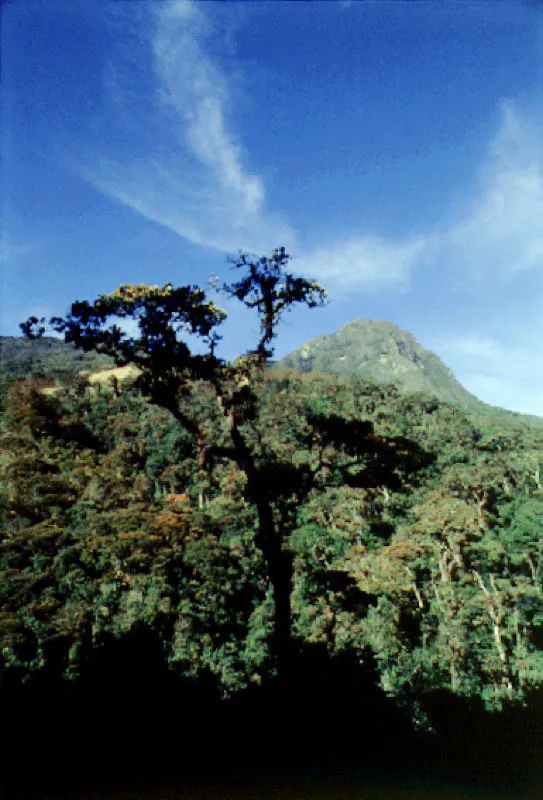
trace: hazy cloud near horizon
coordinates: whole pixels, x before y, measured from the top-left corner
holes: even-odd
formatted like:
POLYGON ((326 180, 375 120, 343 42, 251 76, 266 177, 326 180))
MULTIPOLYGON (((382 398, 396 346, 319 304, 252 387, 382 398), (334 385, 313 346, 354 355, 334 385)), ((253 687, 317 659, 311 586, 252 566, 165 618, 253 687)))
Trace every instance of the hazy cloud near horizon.
POLYGON ((529 396, 534 407, 543 406, 543 383, 534 366, 540 362, 543 343, 543 337, 517 344, 510 344, 485 335, 467 333, 454 338, 442 340, 436 343, 442 358, 447 364, 456 366, 455 375, 478 397, 484 397, 487 402, 505 407, 522 409, 525 404, 525 397, 529 396))

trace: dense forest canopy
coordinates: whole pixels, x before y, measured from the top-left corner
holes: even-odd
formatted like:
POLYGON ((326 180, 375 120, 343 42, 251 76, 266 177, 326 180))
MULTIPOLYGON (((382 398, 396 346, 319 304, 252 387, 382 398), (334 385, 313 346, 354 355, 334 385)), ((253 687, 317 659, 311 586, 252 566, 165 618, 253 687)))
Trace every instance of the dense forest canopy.
MULTIPOLYGON (((437 690, 480 699, 489 710, 524 700, 543 680, 543 485, 543 439, 538 429, 503 427, 423 395, 402 396, 397 390, 355 378, 266 368, 280 316, 298 303, 313 306, 325 302, 322 287, 288 273, 287 253, 279 249, 262 260, 240 255, 241 281, 221 288, 255 310, 262 326, 256 347, 232 364, 214 355, 223 314, 198 287, 124 287, 91 303, 75 303, 67 317, 50 320, 54 328, 81 349, 111 356, 119 366, 134 362, 142 372, 132 385, 89 386, 84 377, 71 380, 60 392, 45 394, 43 377, 11 380, 2 413, 0 628, 3 670, 21 680, 48 668, 75 679, 81 666, 108 637, 121 638, 142 624, 158 633, 167 663, 187 677, 212 679, 225 695, 273 679, 287 685, 298 651, 312 644, 325 647, 331 658, 345 652, 375 671, 381 688, 418 716, 426 695, 437 690), (187 331, 204 339, 208 353, 195 356, 179 334, 187 331), (138 331, 129 335, 116 322, 119 317, 136 321, 138 331)), ((27 334, 43 333, 45 326, 34 318, 24 326, 27 334)))

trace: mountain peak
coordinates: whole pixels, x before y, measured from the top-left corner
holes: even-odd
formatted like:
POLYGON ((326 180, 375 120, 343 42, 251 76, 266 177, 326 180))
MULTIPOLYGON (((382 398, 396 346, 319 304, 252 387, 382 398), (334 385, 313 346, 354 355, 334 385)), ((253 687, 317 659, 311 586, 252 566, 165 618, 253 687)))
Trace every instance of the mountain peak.
POLYGON ((403 330, 396 324, 385 320, 375 320, 362 317, 343 325, 334 333, 317 337, 305 343, 297 350, 283 358, 279 363, 283 366, 291 367, 305 371, 321 371, 354 376, 384 384, 394 384, 401 391, 407 393, 424 392, 444 401, 467 407, 479 406, 479 401, 459 383, 452 372, 437 355, 421 346, 411 332, 403 330))

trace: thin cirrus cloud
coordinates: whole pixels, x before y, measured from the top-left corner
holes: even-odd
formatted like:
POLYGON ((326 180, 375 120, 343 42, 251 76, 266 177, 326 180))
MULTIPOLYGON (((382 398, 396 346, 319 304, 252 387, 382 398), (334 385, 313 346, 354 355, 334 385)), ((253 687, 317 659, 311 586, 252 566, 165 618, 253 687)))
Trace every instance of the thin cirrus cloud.
POLYGON ((99 168, 88 171, 86 176, 95 187, 151 220, 196 244, 228 252, 242 248, 262 252, 271 248, 279 241, 290 247, 295 243, 295 233, 289 225, 266 208, 265 190, 262 181, 244 167, 242 149, 235 141, 227 120, 231 102, 227 77, 206 51, 209 22, 201 6, 189 0, 176 0, 170 3, 158 5, 154 13, 154 29, 148 44, 152 50, 154 75, 160 108, 179 144, 174 155, 127 164, 116 158, 102 160, 99 168))
POLYGON ((242 165, 240 149, 233 143, 230 133, 226 130, 225 109, 229 102, 229 92, 225 76, 204 51, 201 41, 205 37, 206 21, 201 9, 193 3, 184 1, 160 7, 157 14, 158 21, 153 47, 157 75, 162 85, 162 97, 165 103, 173 108, 184 125, 184 134, 187 145, 199 161, 210 169, 216 180, 218 186, 234 194, 242 211, 249 214, 261 212, 264 200, 264 190, 261 180, 256 176, 247 174, 242 165))
POLYGON ((540 354, 543 341, 532 338, 527 341, 520 341, 515 344, 505 343, 494 337, 477 333, 466 333, 441 341, 439 349, 446 361, 454 365, 454 370, 463 383, 477 396, 492 404, 516 409, 525 413, 540 414, 543 407, 543 381, 534 366, 540 359, 540 354))
POLYGON ((298 270, 312 275, 316 278, 331 283, 336 297, 352 290, 363 290, 369 292, 375 292, 392 289, 401 291, 408 289, 412 271, 428 259, 434 245, 432 236, 424 234, 407 239, 403 242, 393 242, 370 234, 336 241, 327 246, 319 248, 297 259, 296 264, 298 270))
POLYGON ((511 103, 502 105, 502 117, 500 129, 491 146, 488 161, 482 169, 480 190, 460 220, 441 234, 441 257, 463 291, 478 298, 476 310, 466 332, 450 330, 437 347, 460 379, 473 393, 489 402, 529 413, 543 414, 543 377, 535 365, 540 364, 543 347, 543 336, 539 322, 543 298, 543 141, 535 115, 521 114, 511 103))
POLYGON ((396 242, 368 235, 339 241, 333 245, 318 249, 299 261, 319 278, 331 281, 339 292, 355 289, 374 290, 407 289, 414 271, 425 264, 439 269, 441 277, 456 289, 478 294, 483 283, 493 280, 505 285, 521 274, 539 272, 543 277, 543 138, 538 133, 537 124, 528 114, 519 112, 512 103, 503 103, 501 111, 501 124, 498 134, 490 145, 486 161, 479 170, 479 182, 475 195, 462 203, 455 219, 431 231, 414 233, 404 241, 396 242))
POLYGON ((118 159, 105 160, 88 178, 100 190, 146 217, 194 243, 227 252, 245 249, 264 253, 279 242, 297 254, 297 269, 325 282, 336 296, 353 291, 406 291, 421 265, 438 268, 443 279, 467 292, 480 291, 481 281, 491 276, 503 281, 540 267, 543 262, 543 175, 540 141, 536 127, 511 104, 503 104, 500 131, 490 146, 488 156, 479 173, 479 184, 474 196, 462 204, 455 220, 430 231, 416 231, 398 242, 367 232, 326 242, 321 246, 300 251, 296 229, 267 208, 265 187, 260 177, 245 169, 243 149, 236 142, 230 121, 232 101, 229 77, 209 52, 210 21, 203 5, 187 0, 159 4, 154 13, 154 28, 148 44, 152 48, 157 97, 181 148, 173 155, 124 164, 118 159))
MULTIPOLYGON (((205 49, 209 22, 201 6, 189 0, 175 0, 158 7, 155 17, 155 29, 150 41, 153 53, 157 93, 182 146, 182 153, 168 161, 151 159, 127 166, 116 160, 102 160, 99 168, 87 173, 89 180, 100 190, 152 221, 197 244, 229 252, 242 248, 262 253, 279 243, 296 252, 297 232, 293 227, 266 209, 266 194, 262 180, 244 169, 242 150, 235 142, 227 123, 231 100, 228 78, 205 49)), ((337 296, 353 288, 369 291, 407 288, 411 271, 431 248, 432 237, 423 235, 396 243, 371 234, 366 234, 331 242, 326 246, 298 254, 297 269, 330 282, 337 296)))
POLYGON ((503 103, 500 131, 491 145, 488 161, 480 171, 480 186, 478 194, 465 210, 461 219, 441 234, 441 245, 455 273, 462 271, 469 283, 479 285, 482 280, 493 278, 505 282, 522 274, 534 271, 543 272, 543 140, 535 120, 520 112, 510 103, 503 103))

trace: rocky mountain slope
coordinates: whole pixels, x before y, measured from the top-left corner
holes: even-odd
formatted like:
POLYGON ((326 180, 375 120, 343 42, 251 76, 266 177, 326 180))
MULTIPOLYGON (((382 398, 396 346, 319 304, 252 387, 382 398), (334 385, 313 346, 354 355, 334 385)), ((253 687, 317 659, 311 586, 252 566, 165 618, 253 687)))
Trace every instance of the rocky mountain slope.
POLYGON ((323 371, 347 375, 353 375, 379 383, 393 384, 406 393, 423 392, 434 396, 443 401, 456 404, 466 408, 474 408, 481 402, 460 384, 451 371, 438 356, 422 347, 410 332, 402 330, 395 324, 390 322, 361 318, 341 327, 336 333, 317 337, 306 343, 300 348, 282 359, 279 363, 284 366, 306 371, 323 371))
POLYGON ((423 393, 463 408, 475 421, 484 418, 486 423, 519 427, 525 426, 543 428, 543 417, 519 413, 489 405, 478 399, 460 384, 453 373, 436 354, 422 347, 411 333, 390 322, 360 318, 343 326, 336 333, 315 337, 279 361, 278 366, 293 368, 303 371, 319 371, 357 377, 382 384, 393 384, 403 393, 423 393))

